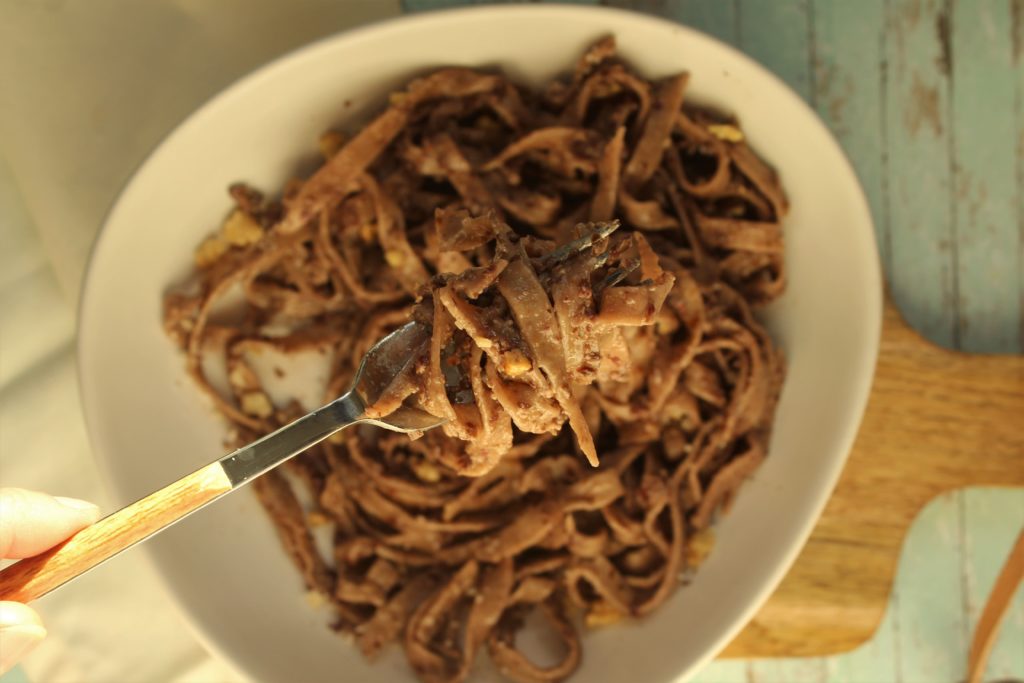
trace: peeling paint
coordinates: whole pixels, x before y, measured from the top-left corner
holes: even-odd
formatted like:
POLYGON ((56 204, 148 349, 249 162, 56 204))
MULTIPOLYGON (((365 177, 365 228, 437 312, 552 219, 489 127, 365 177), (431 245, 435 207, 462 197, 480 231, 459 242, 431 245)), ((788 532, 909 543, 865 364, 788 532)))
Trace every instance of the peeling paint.
POLYGON ((948 77, 951 73, 952 69, 952 54, 950 28, 950 20, 947 12, 943 10, 936 15, 936 31, 939 44, 940 52, 936 60, 937 65, 941 73, 948 77))
POLYGON ((927 124, 937 137, 942 135, 943 129, 940 112, 940 101, 937 87, 926 85, 919 72, 914 71, 912 78, 910 105, 907 110, 905 117, 905 124, 908 131, 913 135, 917 135, 923 124, 927 124))
POLYGON ((1010 6, 1011 18, 1011 34, 1013 59, 1016 64, 1020 64, 1022 60, 1022 52, 1024 52, 1024 0, 1011 0, 1010 6))

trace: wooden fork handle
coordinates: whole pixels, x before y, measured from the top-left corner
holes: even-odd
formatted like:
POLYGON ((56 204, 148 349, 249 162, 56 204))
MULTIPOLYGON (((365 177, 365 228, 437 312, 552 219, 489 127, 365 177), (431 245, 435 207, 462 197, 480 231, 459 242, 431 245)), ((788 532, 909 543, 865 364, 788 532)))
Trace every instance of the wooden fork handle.
POLYGON ((998 635, 1000 625, 1011 605, 1014 594, 1024 580, 1024 529, 1022 529, 991 591, 978 622, 969 654, 968 683, 982 683, 987 660, 998 635))
POLYGON ((135 502, 83 529, 63 543, 39 555, 21 560, 0 572, 0 600, 26 603, 36 599, 197 510, 230 490, 232 486, 220 463, 214 462, 135 502))

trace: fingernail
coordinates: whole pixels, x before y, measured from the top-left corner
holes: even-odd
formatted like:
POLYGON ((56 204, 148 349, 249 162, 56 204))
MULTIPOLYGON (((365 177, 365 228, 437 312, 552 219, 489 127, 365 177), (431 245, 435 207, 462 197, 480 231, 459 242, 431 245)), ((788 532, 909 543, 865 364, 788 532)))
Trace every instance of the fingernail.
POLYGON ((7 671, 22 659, 42 641, 46 634, 45 629, 39 625, 31 624, 19 624, 0 628, 0 673, 7 671))
POLYGON ((87 513, 92 517, 94 522, 99 516, 99 508, 93 503, 75 498, 56 496, 55 499, 64 506, 77 512, 83 512, 87 513))

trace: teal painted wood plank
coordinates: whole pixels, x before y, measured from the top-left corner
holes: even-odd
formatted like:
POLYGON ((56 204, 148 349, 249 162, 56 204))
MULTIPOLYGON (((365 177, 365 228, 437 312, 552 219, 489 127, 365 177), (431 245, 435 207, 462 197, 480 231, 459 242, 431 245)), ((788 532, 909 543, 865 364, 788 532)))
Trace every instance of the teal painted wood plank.
POLYGON ((952 88, 951 141, 954 156, 955 226, 958 275, 957 326, 960 347, 975 352, 1016 352, 1024 349, 1021 334, 1019 275, 1021 268, 1021 239, 1017 213, 1015 83, 1010 4, 1009 0, 980 3, 954 2, 950 23, 950 60, 952 88))
POLYGON ((776 0, 772 2, 761 0, 741 0, 738 10, 739 45, 742 50, 775 73, 807 101, 813 101, 811 62, 813 54, 811 42, 811 15, 808 0, 776 0))
POLYGON ((31 683, 21 667, 15 667, 0 677, 0 683, 31 683))
MULTIPOLYGON (((850 653, 827 659, 828 683, 925 683, 963 680, 967 654, 966 641, 952 643, 943 638, 936 638, 912 622, 903 643, 910 650, 907 664, 900 670, 894 670, 894 662, 904 659, 891 649, 900 644, 891 639, 892 624, 902 611, 912 610, 940 622, 951 612, 963 607, 959 596, 940 591, 929 594, 923 584, 932 572, 925 567, 926 576, 920 575, 923 564, 931 562, 953 569, 949 552, 943 553, 948 538, 955 535, 960 516, 956 497, 945 496, 929 503, 911 525, 899 562, 894 591, 906 601, 909 585, 925 595, 912 598, 916 601, 902 606, 892 601, 875 638, 850 653), (938 653, 945 659, 941 667, 927 667, 930 657, 938 653)), ((966 553, 971 559, 973 573, 969 574, 967 606, 974 615, 969 627, 973 629, 979 611, 1014 539, 1024 521, 1024 491, 1007 489, 970 489, 962 492, 967 513, 963 532, 968 541, 966 553)), ((1024 678, 1024 635, 1024 594, 1018 592, 990 660, 985 681, 1024 678)))
POLYGON ((827 683, 828 670, 826 660, 822 658, 781 658, 777 659, 752 660, 748 677, 748 683, 827 683))
POLYGON ((839 656, 826 658, 827 683, 881 683, 885 682, 902 683, 900 677, 897 621, 899 598, 895 591, 889 602, 887 613, 870 640, 854 650, 839 656))
POLYGON ((1018 253, 1019 321, 1018 338, 1024 347, 1024 0, 1012 0, 1011 9, 1013 68, 1016 78, 1014 89, 1015 93, 1016 143, 1017 214, 1018 232, 1021 242, 1018 246, 1018 253))
POLYGON ((710 663, 696 674, 688 683, 750 683, 749 672, 750 664, 744 660, 717 660, 710 663))
POLYGON ((936 66, 943 60, 944 48, 937 28, 945 19, 944 4, 934 0, 892 0, 887 6, 886 62, 887 66, 886 103, 887 154, 889 169, 888 216, 891 244, 889 280, 893 297, 911 324, 933 341, 950 347, 956 343, 955 304, 957 298, 955 240, 951 201, 951 161, 949 140, 949 78, 936 66))
POLYGON ((813 76, 815 106, 819 114, 839 141, 855 169, 869 201, 874 222, 882 263, 888 267, 890 242, 886 217, 886 198, 887 184, 884 80, 883 76, 885 29, 885 10, 883 0, 864 0, 855 3, 830 0, 812 0, 813 76))
POLYGON ((739 37, 738 14, 738 0, 680 0, 676 2, 669 2, 669 15, 683 23, 732 45, 737 44, 739 37))
MULTIPOLYGON (((1020 104, 1024 75, 1020 59, 1021 5, 1004 1, 978 4, 954 3, 950 25, 952 150, 954 156, 955 224, 958 286, 957 313, 957 340, 962 348, 974 351, 1012 352, 1024 349, 1024 261, 1022 257, 1024 214, 1020 207, 1021 166, 1024 149, 1020 104)), ((1010 515, 996 514, 995 492, 971 492, 963 493, 959 504, 965 543, 962 570, 965 628, 970 635, 1006 552, 1024 521, 1024 503, 1010 515)), ((1024 597, 1018 596, 990 658, 988 679, 1024 674, 1024 597)))
MULTIPOLYGON (((949 57, 946 3, 891 0, 886 2, 885 58, 882 67, 885 147, 885 233, 888 238, 886 272, 892 296, 910 323, 931 340, 951 347, 957 345, 957 262, 951 168, 949 75, 941 67, 949 57)), ((909 569, 902 574, 893 591, 893 646, 897 680, 906 683, 953 679, 961 673, 966 645, 963 582, 963 523, 961 493, 953 493, 939 501, 937 514, 905 548, 904 563, 909 569)))
POLYGON ((899 595, 896 611, 899 627, 896 637, 899 651, 898 676, 903 683, 929 683, 933 681, 954 681, 963 678, 968 642, 967 623, 964 612, 964 599, 961 567, 963 560, 960 493, 942 495, 928 506, 929 515, 917 521, 913 534, 905 542, 899 574, 895 588, 899 595))
MULTIPOLYGON (((965 549, 966 565, 966 604, 969 628, 972 634, 989 593, 1010 549, 1024 525, 1024 491, 1003 489, 974 489, 963 492, 965 519, 966 541, 965 549)), ((997 641, 990 656, 984 680, 994 680, 1024 677, 1024 590, 1019 589, 1004 622, 997 641)))

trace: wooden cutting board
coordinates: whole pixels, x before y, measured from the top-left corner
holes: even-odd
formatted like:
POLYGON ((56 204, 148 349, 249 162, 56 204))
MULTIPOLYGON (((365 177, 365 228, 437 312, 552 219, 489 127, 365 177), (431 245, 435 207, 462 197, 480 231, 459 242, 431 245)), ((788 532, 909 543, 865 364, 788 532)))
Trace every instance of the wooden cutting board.
POLYGON ((910 328, 892 304, 886 301, 878 365, 864 418, 845 470, 812 535, 785 579, 749 624, 720 656, 729 657, 777 657, 830 655, 848 651, 870 639, 885 613, 904 537, 917 514, 935 496, 957 488, 980 485, 1024 487, 1024 356, 974 355, 938 348, 910 328))

